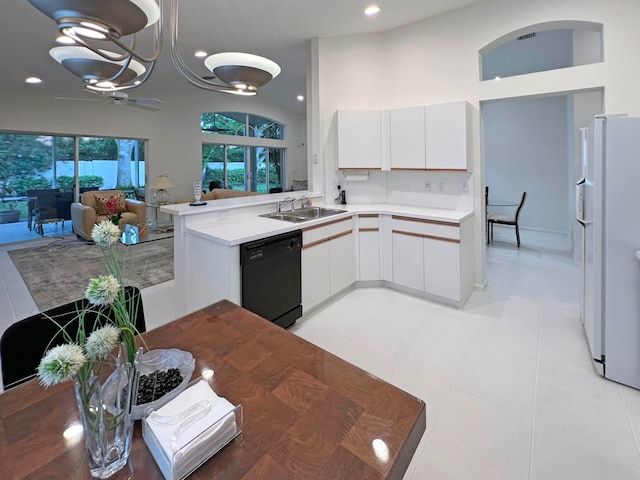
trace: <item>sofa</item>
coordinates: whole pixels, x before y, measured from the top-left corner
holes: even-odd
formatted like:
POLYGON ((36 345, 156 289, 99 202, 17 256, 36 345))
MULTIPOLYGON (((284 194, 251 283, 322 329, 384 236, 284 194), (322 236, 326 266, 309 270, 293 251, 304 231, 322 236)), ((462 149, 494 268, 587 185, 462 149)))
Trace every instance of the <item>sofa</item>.
POLYGON ((137 225, 144 222, 146 217, 146 206, 145 202, 125 198, 125 192, 119 190, 99 190, 84 192, 81 197, 81 203, 71 203, 71 216, 74 232, 77 236, 92 241, 91 233, 94 225, 109 219, 105 210, 105 203, 113 197, 117 200, 119 213, 122 215, 118 224, 123 225, 128 224, 133 225, 137 225))
MULTIPOLYGON (((248 191, 227 189, 221 189, 215 188, 207 193, 201 195, 201 201, 207 201, 230 198, 246 196, 257 195, 262 194, 258 192, 252 192, 248 191)), ((193 199, 187 199, 179 200, 175 203, 188 203, 196 201, 192 198, 193 199)))

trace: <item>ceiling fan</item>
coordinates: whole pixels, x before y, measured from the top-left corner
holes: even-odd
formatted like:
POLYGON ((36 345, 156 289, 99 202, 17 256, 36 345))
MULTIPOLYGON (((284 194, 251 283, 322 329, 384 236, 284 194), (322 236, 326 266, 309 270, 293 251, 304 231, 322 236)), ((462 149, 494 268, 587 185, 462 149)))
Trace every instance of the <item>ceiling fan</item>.
POLYGON ((101 99, 84 98, 74 97, 54 97, 55 100, 86 101, 95 101, 118 105, 126 105, 150 111, 158 111, 159 109, 158 105, 162 103, 158 98, 130 98, 126 92, 120 91, 96 92, 88 90, 89 92, 102 97, 101 99))

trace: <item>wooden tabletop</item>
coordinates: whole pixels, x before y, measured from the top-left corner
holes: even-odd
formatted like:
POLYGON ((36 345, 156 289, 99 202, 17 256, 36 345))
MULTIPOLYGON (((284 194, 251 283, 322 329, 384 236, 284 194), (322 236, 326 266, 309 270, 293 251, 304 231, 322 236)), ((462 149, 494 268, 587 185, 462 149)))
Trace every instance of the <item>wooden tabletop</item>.
MULTIPOLYGON (((233 480, 240 479, 401 479, 426 428, 425 404, 420 400, 242 308, 227 301, 222 301, 144 334, 147 348, 176 348, 191 352, 196 360, 195 377, 207 368, 215 371, 211 384, 216 392, 234 404, 242 404, 244 411, 244 432, 188 478, 233 480)), ((71 381, 45 390, 34 379, 0 395, 0 479, 90 479, 83 439, 65 440, 62 434, 66 428, 80 421, 71 381)), ((136 422, 130 463, 114 479, 129 478, 151 480, 164 478, 142 439, 140 422, 136 422)))

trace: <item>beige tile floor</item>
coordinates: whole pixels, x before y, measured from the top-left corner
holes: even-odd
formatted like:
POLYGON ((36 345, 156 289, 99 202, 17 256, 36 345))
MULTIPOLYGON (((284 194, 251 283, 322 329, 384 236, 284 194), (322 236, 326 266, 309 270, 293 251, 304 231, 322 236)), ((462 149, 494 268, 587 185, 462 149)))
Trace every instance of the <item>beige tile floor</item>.
POLYGON ((605 380, 595 373, 579 318, 578 270, 565 250, 565 239, 524 231, 522 248, 515 248, 513 229, 495 230, 495 241, 487 250, 487 290, 474 293, 463 310, 450 308, 386 289, 356 289, 297 322, 292 331, 426 401, 427 407, 427 430, 405 478, 419 480, 535 479, 584 480, 640 479, 640 391, 605 380))
MULTIPOLYGON (((427 429, 405 477, 414 480, 556 479, 605 480, 640 479, 640 391, 605 380, 595 373, 579 319, 577 269, 566 252, 566 240, 523 230, 521 249, 515 249, 512 229, 496 229, 494 242, 487 250, 487 290, 474 292, 464 309, 454 309, 387 289, 356 289, 299 320, 291 331, 423 399, 427 405, 427 429)), ((0 331, 14 321, 35 312, 35 306, 4 248, 0 250, 0 331)), ((149 330, 174 319, 178 315, 173 306, 173 281, 142 290, 149 330)))

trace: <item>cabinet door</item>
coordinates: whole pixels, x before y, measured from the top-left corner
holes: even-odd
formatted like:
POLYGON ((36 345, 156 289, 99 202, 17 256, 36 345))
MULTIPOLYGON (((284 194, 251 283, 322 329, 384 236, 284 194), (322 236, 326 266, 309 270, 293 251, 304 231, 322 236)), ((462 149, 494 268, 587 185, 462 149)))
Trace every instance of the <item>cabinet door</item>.
POLYGON ((330 295, 334 295, 355 282, 355 254, 354 235, 351 233, 333 239, 328 242, 330 249, 330 295))
POLYGON ((425 107, 426 168, 442 170, 470 170, 471 163, 472 141, 470 106, 467 102, 462 101, 437 105, 432 105, 425 107))
POLYGON ((390 127, 390 160, 392 169, 418 169, 423 170, 426 168, 425 155, 425 108, 421 106, 417 107, 391 110, 389 122, 390 127))
POLYGON ((458 243, 442 240, 428 238, 424 238, 424 272, 425 292, 457 301, 461 300, 460 274, 460 246, 458 243))
POLYGON ((382 138, 381 111, 341 111, 337 111, 338 147, 338 168, 361 168, 382 169, 382 138))
POLYGON ((303 248, 302 253, 302 296, 303 312, 319 304, 330 296, 330 265, 329 261, 330 255, 329 242, 325 242, 308 248, 303 248))
POLYGON ((397 284, 423 291, 424 289, 424 273, 423 238, 420 236, 409 235, 400 233, 393 233, 392 238, 392 260, 393 282, 397 284))
POLYGON ((380 259, 381 252, 380 247, 380 236, 379 231, 365 231, 361 230, 359 233, 359 280, 364 281, 381 280, 380 259))

